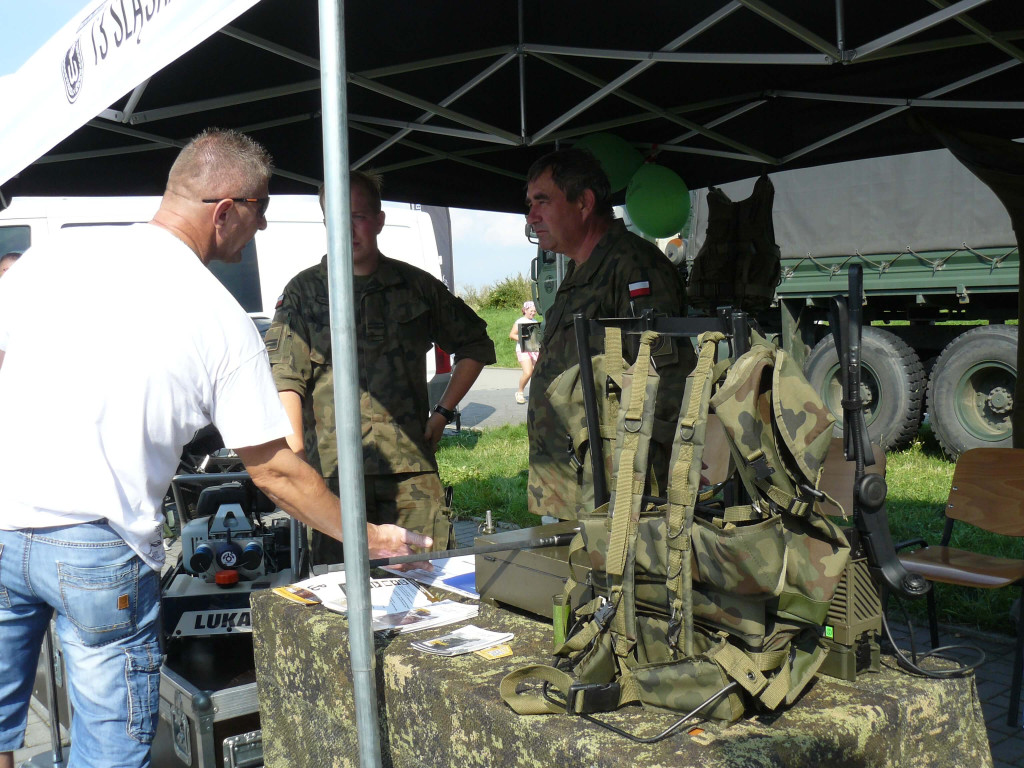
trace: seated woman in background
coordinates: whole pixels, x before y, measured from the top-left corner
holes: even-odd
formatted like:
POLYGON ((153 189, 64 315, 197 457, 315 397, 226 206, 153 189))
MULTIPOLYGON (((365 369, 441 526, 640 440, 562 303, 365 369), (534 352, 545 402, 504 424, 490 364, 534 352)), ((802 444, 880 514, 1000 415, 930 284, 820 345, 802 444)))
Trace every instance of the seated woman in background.
POLYGON ((525 301, 522 310, 523 316, 515 321, 509 334, 509 338, 517 342, 516 347, 517 358, 523 370, 515 397, 516 403, 525 404, 526 400, 524 390, 532 375, 538 355, 536 343, 528 345, 533 351, 527 351, 527 343, 532 331, 540 325, 536 320, 537 313, 534 301, 525 301), (532 327, 521 328, 525 324, 532 327))

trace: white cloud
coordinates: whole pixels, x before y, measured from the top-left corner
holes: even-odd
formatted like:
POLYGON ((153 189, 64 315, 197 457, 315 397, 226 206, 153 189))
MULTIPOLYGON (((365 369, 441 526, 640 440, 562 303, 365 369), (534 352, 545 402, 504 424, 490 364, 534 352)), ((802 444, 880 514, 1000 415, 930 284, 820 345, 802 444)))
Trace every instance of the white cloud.
POLYGON ((525 217, 521 215, 452 208, 450 210, 452 223, 453 237, 456 241, 463 238, 485 241, 499 247, 515 247, 522 246, 531 247, 524 235, 525 217))
POLYGON ((496 284, 505 278, 519 274, 529 275, 530 263, 536 252, 536 247, 527 240, 524 234, 525 219, 522 215, 508 214, 450 208, 455 266, 455 278, 457 286, 469 286, 482 287, 496 284))

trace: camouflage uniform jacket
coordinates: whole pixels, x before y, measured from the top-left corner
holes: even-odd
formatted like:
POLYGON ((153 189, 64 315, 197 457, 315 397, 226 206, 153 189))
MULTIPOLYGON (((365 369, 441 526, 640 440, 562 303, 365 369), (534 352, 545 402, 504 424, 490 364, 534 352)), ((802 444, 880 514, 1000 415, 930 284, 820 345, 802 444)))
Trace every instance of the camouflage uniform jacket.
MULTIPOLYGON (((364 474, 384 475, 411 472, 437 471, 436 459, 422 438, 430 409, 425 357, 433 341, 458 359, 469 358, 488 364, 495 362, 494 345, 487 335, 486 324, 460 299, 451 294, 441 282, 419 268, 381 256, 377 271, 365 279, 357 278, 355 291, 358 367, 364 474)), ((310 460, 326 478, 337 475, 337 453, 326 255, 320 264, 300 272, 287 285, 266 338, 274 379, 279 391, 293 390, 302 398, 305 447, 310 460)))
MULTIPOLYGON (((628 231, 622 221, 617 219, 612 224, 582 266, 570 262, 552 306, 545 315, 545 328, 539 356, 531 382, 528 418, 530 469, 528 504, 530 512, 567 519, 574 517, 577 503, 566 490, 576 483, 576 472, 568 460, 566 435, 550 406, 545 392, 556 376, 579 362, 572 315, 579 312, 589 319, 638 316, 645 309, 652 308, 660 315, 685 316, 685 286, 677 269, 655 245, 628 231)), ((656 418, 675 424, 686 378, 696 361, 691 344, 665 338, 653 358, 662 378, 656 409, 656 418)), ((592 336, 592 354, 603 353, 603 340, 592 336)), ((627 351, 624 339, 624 353, 632 360, 637 350, 627 351)))

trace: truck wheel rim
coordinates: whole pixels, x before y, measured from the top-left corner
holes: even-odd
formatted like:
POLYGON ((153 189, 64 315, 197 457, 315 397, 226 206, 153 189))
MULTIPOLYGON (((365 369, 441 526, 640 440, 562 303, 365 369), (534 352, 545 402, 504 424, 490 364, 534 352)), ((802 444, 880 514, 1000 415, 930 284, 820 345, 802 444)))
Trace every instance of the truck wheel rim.
MULTIPOLYGON (((865 421, 867 425, 872 424, 877 416, 877 408, 879 401, 879 386, 878 379, 871 367, 862 361, 861 368, 861 382, 860 393, 863 406, 865 421)), ((836 364, 828 369, 824 381, 826 382, 821 393, 822 399, 836 420, 841 425, 843 417, 843 409, 842 402, 843 398, 842 381, 840 373, 840 366, 836 364)))
POLYGON ((994 361, 985 361, 976 364, 967 369, 958 381, 954 393, 954 406, 958 421, 966 432, 978 441, 997 442, 1007 439, 1012 433, 1011 417, 1016 374, 1010 366, 994 361))

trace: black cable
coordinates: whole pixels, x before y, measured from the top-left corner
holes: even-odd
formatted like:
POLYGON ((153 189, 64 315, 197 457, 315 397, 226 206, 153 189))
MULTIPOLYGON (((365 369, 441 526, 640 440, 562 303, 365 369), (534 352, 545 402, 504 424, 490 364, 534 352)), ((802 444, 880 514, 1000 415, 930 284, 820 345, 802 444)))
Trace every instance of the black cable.
POLYGON ((903 650, 898 647, 892 635, 886 615, 881 616, 882 624, 885 635, 892 648, 899 667, 909 672, 932 679, 949 679, 962 677, 971 673, 983 664, 986 659, 984 651, 976 646, 966 644, 941 646, 919 656, 916 651, 912 624, 906 613, 904 606, 897 596, 893 595, 896 599, 907 623, 911 647, 911 658, 907 657, 903 650), (935 658, 956 663, 959 661, 945 654, 957 650, 963 650, 976 653, 977 662, 945 670, 926 670, 918 665, 919 661, 929 658, 935 658))

